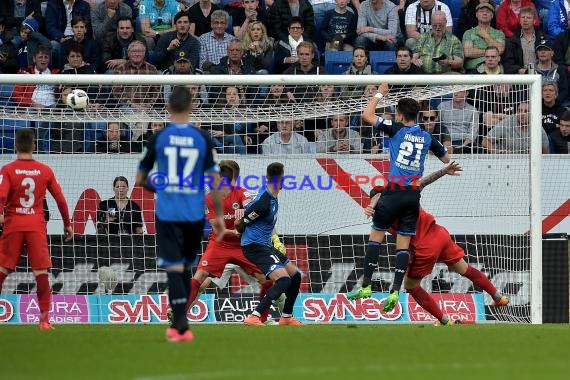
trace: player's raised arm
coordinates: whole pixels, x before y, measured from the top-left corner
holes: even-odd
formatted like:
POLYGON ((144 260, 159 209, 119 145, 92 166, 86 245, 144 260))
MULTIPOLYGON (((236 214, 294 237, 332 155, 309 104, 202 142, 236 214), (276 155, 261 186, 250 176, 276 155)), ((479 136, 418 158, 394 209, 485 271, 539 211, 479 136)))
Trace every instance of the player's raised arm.
POLYGON ((367 106, 362 113, 362 117, 365 122, 373 126, 377 124, 379 117, 375 114, 378 103, 388 92, 388 87, 387 83, 382 83, 379 88, 379 92, 372 97, 367 106))
POLYGON ((422 178, 419 183, 420 191, 422 189, 446 175, 459 176, 461 171, 463 170, 461 166, 456 162, 454 161, 445 167, 422 178))

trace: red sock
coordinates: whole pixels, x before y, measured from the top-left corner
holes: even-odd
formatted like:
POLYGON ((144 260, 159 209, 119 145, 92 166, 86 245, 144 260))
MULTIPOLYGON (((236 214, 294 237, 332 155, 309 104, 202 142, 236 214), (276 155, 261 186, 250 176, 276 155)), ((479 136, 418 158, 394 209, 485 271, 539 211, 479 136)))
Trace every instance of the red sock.
POLYGON ((36 276, 37 290, 37 294, 40 312, 41 314, 40 321, 49 321, 49 313, 51 301, 51 289, 48 278, 48 274, 41 274, 36 276))
POLYGON ((417 286, 413 288, 406 291, 416 300, 416 301, 421 307, 431 314, 437 319, 441 321, 444 314, 432 297, 420 286, 417 286))
MULTIPOLYGON (((261 284, 261 289, 259 295, 259 299, 261 300, 265 297, 266 293, 271 286, 273 285, 273 281, 269 280, 268 280, 261 284)), ((260 317, 261 321, 264 322, 266 321, 269 315, 270 307, 264 310, 260 317)))
POLYGON ((186 307, 187 312, 190 308, 190 307, 196 298, 197 298, 201 284, 198 280, 192 278, 191 283, 191 288, 190 295, 189 295, 186 307))
POLYGON ((490 295, 494 298, 497 293, 497 289, 483 273, 477 269, 469 265, 467 271, 462 275, 472 281, 475 285, 481 288, 490 295))
POLYGON ((2 290, 3 283, 7 276, 8 275, 2 272, 0 272, 0 292, 1 294, 2 290))

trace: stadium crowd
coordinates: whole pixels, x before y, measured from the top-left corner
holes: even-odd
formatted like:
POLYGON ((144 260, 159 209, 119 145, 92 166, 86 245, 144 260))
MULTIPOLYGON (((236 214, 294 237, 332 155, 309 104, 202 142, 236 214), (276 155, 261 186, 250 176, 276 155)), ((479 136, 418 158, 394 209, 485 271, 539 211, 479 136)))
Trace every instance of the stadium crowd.
MULTIPOLYGON (((215 3, 211 0, 50 0, 5 0, 0 3, 0 73, 25 73, 39 75, 82 74, 154 74, 175 75, 223 74, 227 75, 270 74, 316 75, 330 73, 357 75, 383 73, 404 75, 465 73, 487 75, 540 73, 543 77, 543 153, 568 153, 570 145, 570 102, 568 82, 570 59, 570 3, 562 0, 505 0, 499 4, 486 0, 416 0, 240 0, 215 3), (327 59, 332 51, 347 52, 352 58, 340 73, 327 59), (372 52, 393 52, 391 65, 378 68, 371 60, 372 52)), ((517 86, 495 85, 471 91, 457 91, 447 98, 422 102, 421 124, 452 151, 476 153, 528 152, 528 100, 517 86)), ((203 123, 200 127, 210 131, 218 152, 245 154, 300 153, 365 153, 382 151, 389 142, 370 126, 362 125, 361 116, 347 113, 324 119, 290 120, 278 122, 224 123, 203 123)), ((41 151, 56 153, 92 152, 115 153, 140 152, 147 138, 159 129, 156 123, 123 125, 113 122, 97 127, 82 122, 36 122, 41 151)), ((296 86, 291 88, 267 86, 193 86, 196 108, 238 109, 245 106, 261 106, 300 102, 324 103, 331 99, 372 96, 377 87, 296 86)), ((93 107, 142 111, 163 108, 172 86, 141 86, 85 86, 93 107)), ((0 105, 38 108, 65 107, 65 97, 70 89, 49 85, 18 85, 7 96, 1 91, 0 105)), ((2 151, 12 149, 3 143, 2 151)))

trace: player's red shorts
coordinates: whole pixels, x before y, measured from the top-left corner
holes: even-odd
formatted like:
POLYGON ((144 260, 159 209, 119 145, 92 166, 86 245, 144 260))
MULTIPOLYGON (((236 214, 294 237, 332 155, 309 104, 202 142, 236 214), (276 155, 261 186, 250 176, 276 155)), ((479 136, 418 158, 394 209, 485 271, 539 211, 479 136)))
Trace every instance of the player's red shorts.
POLYGON ((464 257, 464 250, 456 244, 452 239, 448 231, 443 227, 439 225, 433 225, 429 231, 429 238, 424 238, 422 242, 415 249, 410 251, 410 258, 407 273, 409 278, 419 279, 431 274, 434 267, 437 262, 441 262, 449 266, 453 265, 464 257))
POLYGON ((247 274, 252 275, 255 273, 261 273, 255 264, 252 263, 244 256, 241 248, 229 248, 218 245, 215 242, 209 241, 206 250, 202 256, 199 263, 198 268, 207 272, 213 277, 220 277, 222 274, 226 264, 231 263, 240 266, 247 274))
POLYGON ((1 247, 0 250, 0 266, 4 267, 11 270, 15 270, 20 258, 25 243, 27 249, 29 262, 32 269, 35 270, 48 269, 52 267, 51 259, 48 247, 46 231, 17 231, 8 233, 4 232, 0 240, 1 247))

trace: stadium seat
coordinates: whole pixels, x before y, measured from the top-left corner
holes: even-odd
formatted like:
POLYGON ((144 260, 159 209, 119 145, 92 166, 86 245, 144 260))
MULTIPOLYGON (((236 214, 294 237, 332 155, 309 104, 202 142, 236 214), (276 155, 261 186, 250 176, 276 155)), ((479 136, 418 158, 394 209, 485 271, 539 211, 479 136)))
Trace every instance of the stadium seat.
POLYGON ((370 51, 369 55, 370 57, 370 62, 372 69, 380 74, 384 74, 386 70, 392 66, 396 62, 395 51, 370 51))
POLYGON ((348 70, 352 62, 352 52, 348 51, 325 51, 325 68, 328 74, 341 74, 347 70, 348 70))

